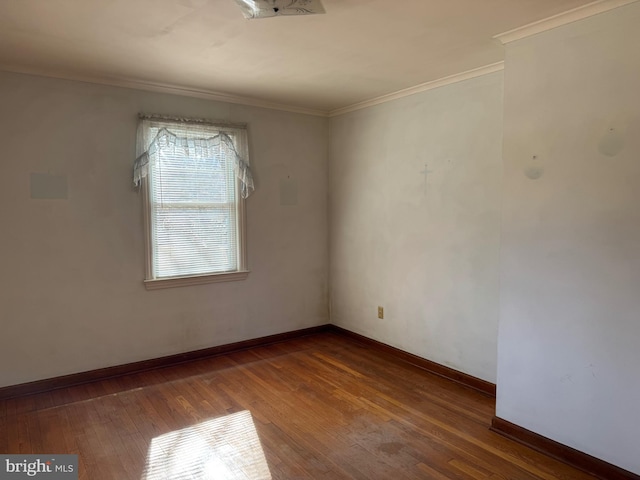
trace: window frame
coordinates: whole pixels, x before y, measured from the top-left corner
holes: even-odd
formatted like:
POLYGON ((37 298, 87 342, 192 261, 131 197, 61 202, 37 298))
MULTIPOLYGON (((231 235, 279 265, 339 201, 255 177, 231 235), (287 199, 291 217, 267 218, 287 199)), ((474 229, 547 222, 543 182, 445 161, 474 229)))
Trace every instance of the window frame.
POLYGON ((187 275, 171 277, 153 278, 153 251, 152 218, 149 181, 151 174, 142 178, 141 183, 141 188, 143 200, 143 217, 145 252, 145 277, 143 281, 146 289, 151 290, 194 285, 245 280, 249 276, 248 264, 246 230, 246 199, 242 197, 240 180, 236 178, 235 198, 237 231, 237 257, 238 267, 235 271, 187 275))

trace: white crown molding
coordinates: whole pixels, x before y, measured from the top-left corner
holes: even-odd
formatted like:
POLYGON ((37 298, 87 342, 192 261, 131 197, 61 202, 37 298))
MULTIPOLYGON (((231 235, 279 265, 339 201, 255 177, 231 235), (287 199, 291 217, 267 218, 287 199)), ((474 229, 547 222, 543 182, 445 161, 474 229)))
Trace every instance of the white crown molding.
POLYGON ((500 71, 504 69, 504 62, 500 61, 495 63, 463 72, 452 75, 404 89, 345 107, 332 110, 329 113, 329 117, 337 116, 394 100, 426 91, 484 75, 500 71))
POLYGON ((327 117, 328 111, 280 104, 249 97, 245 97, 208 90, 203 90, 172 85, 119 78, 103 77, 91 77, 79 75, 54 73, 37 69, 33 69, 0 65, 0 71, 38 76, 110 86, 191 97, 242 105, 316 116, 327 117))
POLYGON ((0 65, 0 71, 38 76, 110 86, 192 97, 210 100, 257 107, 316 116, 327 117, 335 116, 387 102, 407 96, 495 72, 503 70, 504 61, 495 63, 421 84, 341 108, 329 111, 279 104, 248 97, 239 96, 213 91, 189 88, 173 85, 110 77, 91 77, 79 75, 57 73, 36 69, 0 65))
POLYGON ((494 36, 493 38, 498 40, 503 44, 505 44, 540 33, 580 20, 620 7, 636 2, 637 0, 598 0, 593 2, 526 25, 511 30, 494 36))

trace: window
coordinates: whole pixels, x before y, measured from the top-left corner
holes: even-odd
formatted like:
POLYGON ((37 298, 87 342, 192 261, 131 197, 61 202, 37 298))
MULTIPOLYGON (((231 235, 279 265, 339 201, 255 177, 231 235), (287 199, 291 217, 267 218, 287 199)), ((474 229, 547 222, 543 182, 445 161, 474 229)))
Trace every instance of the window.
POLYGON ((247 154, 246 128, 221 125, 195 120, 174 120, 143 116, 140 120, 138 139, 139 154, 134 169, 134 182, 142 187, 145 199, 145 222, 147 241, 147 269, 145 283, 149 289, 241 279, 247 278, 244 217, 244 200, 253 189, 247 154))

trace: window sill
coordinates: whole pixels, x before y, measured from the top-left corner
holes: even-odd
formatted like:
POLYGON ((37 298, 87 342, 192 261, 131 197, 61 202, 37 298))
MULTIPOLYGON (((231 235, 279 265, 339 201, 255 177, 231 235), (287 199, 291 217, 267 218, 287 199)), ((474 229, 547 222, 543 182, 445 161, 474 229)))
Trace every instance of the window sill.
POLYGON ((157 279, 148 279, 143 281, 147 290, 152 290, 204 284, 212 283, 236 281, 244 280, 248 277, 249 271, 237 271, 233 272, 181 277, 176 277, 157 279))

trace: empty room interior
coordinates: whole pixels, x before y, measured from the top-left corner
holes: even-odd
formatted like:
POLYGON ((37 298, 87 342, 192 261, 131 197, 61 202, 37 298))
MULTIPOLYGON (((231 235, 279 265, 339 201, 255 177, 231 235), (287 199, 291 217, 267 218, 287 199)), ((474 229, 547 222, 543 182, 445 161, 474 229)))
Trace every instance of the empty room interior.
POLYGON ((0 478, 39 478, 56 468, 56 478, 161 480, 165 479, 640 479, 640 1, 623 0, 0 0, 0 478))

